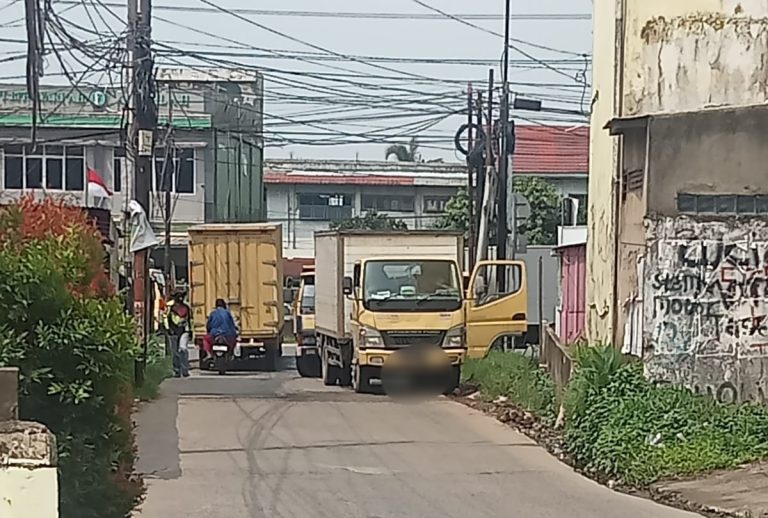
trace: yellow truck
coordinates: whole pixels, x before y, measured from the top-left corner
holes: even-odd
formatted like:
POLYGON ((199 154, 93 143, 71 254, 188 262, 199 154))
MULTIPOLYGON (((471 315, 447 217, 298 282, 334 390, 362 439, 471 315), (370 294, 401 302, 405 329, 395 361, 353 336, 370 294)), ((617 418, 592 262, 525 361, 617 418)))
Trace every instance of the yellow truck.
POLYGON ((206 321, 218 298, 225 300, 239 327, 238 342, 234 352, 234 368, 262 368, 269 371, 276 370, 282 353, 282 332, 284 321, 282 278, 282 226, 269 224, 206 224, 189 228, 190 303, 193 310, 196 343, 200 345, 206 332, 206 321))
POLYGON ((318 350, 315 333, 315 279, 314 266, 303 268, 300 280, 300 285, 293 309, 294 333, 296 340, 296 365, 298 373, 303 377, 319 377, 321 372, 318 350))
POLYGON ((316 273, 315 283, 316 317, 315 331, 320 349, 322 378, 325 385, 353 386, 356 392, 371 392, 382 385, 382 369, 398 350, 416 348, 440 348, 451 364, 450 391, 459 383, 461 368, 467 356, 482 357, 497 338, 522 333, 527 327, 527 303, 525 264, 517 261, 488 261, 478 264, 469 280, 469 290, 465 293, 462 272, 464 250, 462 234, 444 231, 406 231, 398 232, 338 231, 315 233, 316 273), (501 291, 496 278, 499 274, 507 281, 501 291))

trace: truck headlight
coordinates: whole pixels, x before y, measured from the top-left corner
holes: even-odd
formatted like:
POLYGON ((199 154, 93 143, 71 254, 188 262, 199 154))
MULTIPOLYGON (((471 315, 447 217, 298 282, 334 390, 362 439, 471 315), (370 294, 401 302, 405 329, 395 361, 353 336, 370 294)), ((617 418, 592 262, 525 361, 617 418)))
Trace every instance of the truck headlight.
POLYGON ((378 348, 383 346, 383 340, 381 335, 379 331, 375 329, 368 327, 362 327, 360 330, 360 348, 378 348))
POLYGON ((464 326, 459 326, 451 329, 447 331, 445 336, 443 340, 442 347, 447 348, 465 348, 465 330, 464 326))

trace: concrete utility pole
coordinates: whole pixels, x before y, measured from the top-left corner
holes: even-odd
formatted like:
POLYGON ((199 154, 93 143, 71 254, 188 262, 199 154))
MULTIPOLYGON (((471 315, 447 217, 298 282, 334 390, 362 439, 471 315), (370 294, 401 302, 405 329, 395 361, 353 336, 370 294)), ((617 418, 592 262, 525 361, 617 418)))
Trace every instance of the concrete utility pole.
POLYGON ((468 218, 467 222, 468 232, 468 264, 464 267, 471 275, 475 260, 476 236, 475 230, 474 205, 474 179, 475 167, 472 162, 471 157, 474 146, 473 131, 472 126, 474 122, 473 113, 473 105, 474 101, 472 84, 469 82, 467 90, 467 186, 468 218))
POLYGON ((174 187, 177 179, 177 170, 175 156, 176 154, 175 143, 173 136, 173 96, 172 83, 168 83, 168 128, 165 141, 165 156, 162 179, 164 191, 164 224, 165 228, 164 255, 165 295, 167 300, 171 295, 171 279, 172 275, 171 266, 171 235, 173 210, 171 199, 171 191, 174 187), (170 173, 171 177, 167 177, 170 173))
MULTIPOLYGON (((130 159, 134 161, 134 199, 141 205, 148 217, 151 213, 150 206, 150 199, 154 154, 154 141, 157 122, 157 113, 153 73, 153 61, 151 53, 151 0, 129 0, 128 5, 130 42, 132 46, 133 58, 133 77, 131 93, 135 118, 130 137, 131 145, 136 151, 130 159)), ((134 254, 133 269, 133 283, 134 313, 139 325, 139 338, 143 348, 142 359, 137 366, 136 373, 137 381, 142 382, 146 363, 148 335, 150 330, 151 314, 151 306, 148 302, 150 292, 148 284, 148 248, 134 254)))
MULTIPOLYGON (((500 109, 501 127, 501 149, 499 159, 498 199, 497 220, 497 259, 507 259, 508 223, 508 197, 510 184, 508 172, 509 168, 509 85, 508 79, 509 57, 510 17, 511 0, 506 0, 505 21, 505 32, 502 77, 502 96, 500 109)), ((505 292, 506 275, 499 275, 498 279, 500 292, 505 292)), ((513 241, 513 258, 514 256, 514 239, 513 241)), ((515 210, 513 206, 513 215, 515 210)))

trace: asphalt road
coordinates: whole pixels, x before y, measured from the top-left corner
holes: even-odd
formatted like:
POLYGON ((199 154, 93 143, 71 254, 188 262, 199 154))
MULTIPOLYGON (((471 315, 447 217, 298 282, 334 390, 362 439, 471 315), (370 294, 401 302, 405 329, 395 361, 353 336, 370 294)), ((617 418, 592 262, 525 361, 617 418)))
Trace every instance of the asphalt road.
POLYGON ((147 482, 147 497, 137 514, 142 518, 441 518, 554 517, 580 518, 613 517, 682 518, 696 515, 670 509, 645 500, 619 494, 583 478, 522 435, 473 410, 441 398, 417 402, 391 400, 383 396, 361 396, 344 389, 323 387, 320 381, 297 378, 288 359, 284 372, 220 376, 203 374, 184 380, 168 380, 158 401, 143 407, 136 419, 140 456, 138 467, 147 482))

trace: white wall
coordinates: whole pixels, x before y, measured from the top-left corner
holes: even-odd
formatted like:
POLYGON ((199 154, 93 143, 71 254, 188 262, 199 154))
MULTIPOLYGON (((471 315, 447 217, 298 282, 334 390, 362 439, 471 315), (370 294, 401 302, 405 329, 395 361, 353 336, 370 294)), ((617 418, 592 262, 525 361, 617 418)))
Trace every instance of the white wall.
MULTIPOLYGON (((317 185, 267 184, 267 221, 283 224, 284 255, 289 258, 314 256, 314 232, 328 230, 330 222, 299 220, 298 195, 302 193, 339 193, 352 197, 355 216, 366 213, 362 209, 362 196, 366 194, 415 196, 414 210, 410 212, 395 212, 379 211, 387 216, 403 220, 407 224, 409 229, 429 229, 441 214, 425 213, 425 198, 432 196, 439 197, 451 197, 457 192, 457 188, 450 186, 365 186, 317 185)), ((564 197, 570 194, 587 194, 587 179, 583 176, 570 178, 546 177, 564 197)))

